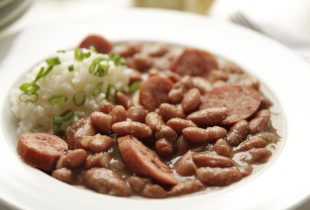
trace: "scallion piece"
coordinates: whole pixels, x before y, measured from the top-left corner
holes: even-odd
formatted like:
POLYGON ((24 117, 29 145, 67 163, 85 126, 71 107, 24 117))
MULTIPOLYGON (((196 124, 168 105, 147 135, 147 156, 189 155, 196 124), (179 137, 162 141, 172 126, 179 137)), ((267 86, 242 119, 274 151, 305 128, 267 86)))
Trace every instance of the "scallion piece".
POLYGON ((36 102, 39 98, 39 95, 36 93, 31 94, 23 93, 19 96, 19 100, 24 103, 32 102, 32 103, 36 102))
POLYGON ((122 66, 126 64, 125 60, 121 57, 114 53, 110 53, 109 56, 109 60, 113 61, 116 67, 117 66, 122 66))
POLYGON ((52 105, 61 105, 67 102, 67 96, 63 94, 58 94, 60 95, 54 95, 48 98, 48 102, 52 105))
POLYGON ((72 101, 73 99, 73 103, 77 106, 81 106, 85 103, 86 97, 86 95, 84 91, 80 91, 78 92, 74 95, 72 101))
POLYGON ((52 57, 50 58, 49 58, 45 60, 48 65, 51 66, 55 66, 60 64, 61 63, 58 57, 52 57))
POLYGON ((75 48, 74 52, 74 56, 76 60, 81 61, 85 59, 86 58, 90 57, 91 53, 92 52, 83 52, 83 50, 78 48, 75 48))
POLYGON ((129 85, 129 93, 132 94, 136 92, 136 91, 140 89, 141 85, 141 81, 137 81, 129 85))
POLYGON ((66 110, 66 111, 62 113, 62 114, 58 116, 54 116, 53 121, 53 131, 56 135, 57 134, 65 130, 68 125, 73 121, 74 117, 74 112, 71 110, 66 110))
POLYGON ((101 92, 101 87, 102 89, 103 82, 101 82, 97 84, 92 93, 92 95, 93 97, 97 97, 101 92))
POLYGON ((90 50, 96 53, 98 53, 97 49, 92 45, 89 47, 90 50))
POLYGON ((73 64, 68 66, 68 70, 71 72, 74 71, 74 65, 73 64))
POLYGON ((107 88, 106 96, 106 100, 110 102, 115 104, 116 103, 116 99, 117 89, 114 85, 110 84, 109 84, 107 88))
POLYGON ((106 75, 107 75, 109 68, 109 67, 108 63, 100 63, 105 60, 104 58, 100 57, 97 58, 95 58, 92 62, 89 68, 89 71, 90 73, 96 75, 94 76, 102 77, 106 75))
POLYGON ((23 84, 18 88, 22 91, 27 94, 33 94, 37 92, 40 88, 37 84, 33 83, 25 83, 23 84))

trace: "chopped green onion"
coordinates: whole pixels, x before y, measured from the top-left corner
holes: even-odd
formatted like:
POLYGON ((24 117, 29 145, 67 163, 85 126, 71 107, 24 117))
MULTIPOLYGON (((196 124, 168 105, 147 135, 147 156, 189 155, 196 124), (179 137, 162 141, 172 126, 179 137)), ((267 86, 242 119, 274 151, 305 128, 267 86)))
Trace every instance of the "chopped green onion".
POLYGON ((92 96, 96 97, 101 93, 101 89, 103 84, 103 82, 99 82, 101 83, 98 83, 93 91, 92 96))
POLYGON ((53 131, 56 135, 57 134, 65 130, 68 125, 73 121, 74 117, 74 112, 71 110, 66 110, 65 112, 58 116, 54 116, 53 121, 53 131))
POLYGON ((86 97, 86 93, 85 95, 84 91, 80 91, 76 93, 73 97, 73 103, 77 106, 81 106, 85 103, 86 97))
POLYGON ((137 81, 129 85, 129 93, 132 94, 136 92, 136 91, 140 89, 141 85, 141 81, 137 81))
POLYGON ((114 53, 110 53, 109 55, 109 59, 114 62, 115 66, 122 66, 126 64, 125 60, 121 57, 114 53))
POLYGON ((109 84, 107 88, 106 96, 106 100, 110 102, 115 104, 116 103, 116 99, 117 89, 114 85, 110 84, 109 84))
POLYGON ((92 45, 89 47, 90 50, 96 53, 98 53, 97 49, 92 45))
POLYGON ((101 57, 97 57, 99 58, 95 58, 92 62, 89 68, 89 71, 90 73, 96 75, 94 76, 102 77, 106 75, 108 73, 109 67, 108 63, 101 64, 103 63, 100 62, 105 60, 105 59, 101 57))
POLYGON ((23 84, 18 88, 22 91, 27 94, 32 94, 37 92, 40 88, 37 84, 33 83, 25 83, 23 84))
POLYGON ((92 52, 86 52, 84 53, 82 49, 76 48, 75 47, 74 53, 75 59, 79 61, 81 61, 86 58, 90 57, 91 53, 92 52))
POLYGON ((71 72, 74 71, 74 65, 73 64, 68 66, 68 70, 71 72))
POLYGON ((58 57, 52 57, 50 58, 49 58, 45 60, 48 65, 51 66, 55 66, 60 64, 61 63, 58 57))
POLYGON ((52 105, 61 105, 67 102, 67 96, 63 94, 59 94, 61 95, 54 95, 48 98, 48 102, 52 105))
POLYGON ((33 102, 32 103, 37 101, 39 99, 39 95, 36 93, 29 94, 27 93, 22 93, 19 97, 19 99, 20 101, 25 103, 29 102, 33 102))
POLYGON ((45 76, 52 70, 53 66, 48 66, 48 68, 46 69, 43 67, 42 66, 35 78, 33 82, 34 83, 38 82, 37 81, 45 76))

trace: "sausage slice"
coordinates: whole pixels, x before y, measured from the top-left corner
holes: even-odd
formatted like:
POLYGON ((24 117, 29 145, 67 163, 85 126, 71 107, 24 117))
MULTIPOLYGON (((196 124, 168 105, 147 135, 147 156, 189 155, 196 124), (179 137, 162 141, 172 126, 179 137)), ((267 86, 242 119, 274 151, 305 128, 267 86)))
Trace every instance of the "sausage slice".
POLYGON ((80 43, 79 48, 89 48, 92 46, 100 53, 109 53, 112 49, 113 46, 112 45, 108 40, 101 36, 97 35, 89 35, 80 43))
POLYGON ((223 106, 228 108, 229 112, 228 116, 222 122, 222 124, 227 125, 233 124, 241 120, 249 118, 252 114, 256 112, 261 102, 260 94, 255 90, 253 88, 241 86, 224 86, 222 87, 215 88, 207 93, 203 96, 202 103, 199 109, 204 109, 214 107, 223 107, 223 106))
POLYGON ((130 135, 118 138, 119 149, 122 157, 124 161, 131 170, 135 173, 139 175, 148 177, 152 178, 161 183, 167 185, 176 185, 178 182, 176 178, 172 175, 169 166, 162 162, 156 154, 151 150, 145 146, 139 141, 130 135))
POLYGON ((152 111, 159 107, 161 105, 160 104, 168 102, 168 95, 171 89, 172 89, 173 83, 168 79, 164 77, 158 76, 153 76, 145 82, 143 84, 140 90, 140 103, 146 108, 151 111, 152 111))
POLYGON ((20 136, 18 141, 17 150, 22 159, 29 164, 35 167, 45 171, 50 172, 55 168, 56 163, 60 156, 64 151, 68 149, 67 143, 62 139, 54 135, 43 133, 25 133, 20 136))
POLYGON ((170 67, 172 71, 173 71, 181 75, 200 76, 207 74, 209 70, 216 69, 218 68, 218 64, 214 56, 209 53, 208 52, 194 49, 187 49, 172 63, 170 67))

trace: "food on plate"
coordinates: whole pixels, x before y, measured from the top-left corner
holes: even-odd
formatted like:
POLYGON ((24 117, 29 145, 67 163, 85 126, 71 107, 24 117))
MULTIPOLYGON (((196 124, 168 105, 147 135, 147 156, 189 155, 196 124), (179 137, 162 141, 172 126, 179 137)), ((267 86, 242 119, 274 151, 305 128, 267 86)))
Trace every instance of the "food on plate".
POLYGON ((121 196, 138 195, 149 198, 163 198, 182 195, 208 189, 219 189, 243 179, 269 160, 280 139, 273 125, 272 103, 260 89, 260 83, 235 64, 204 50, 187 48, 171 44, 152 42, 133 42, 111 43, 105 38, 98 35, 90 35, 81 42, 78 48, 71 50, 59 51, 31 70, 22 84, 11 93, 11 109, 18 122, 18 136, 17 151, 24 161, 63 182, 88 188, 100 193, 121 196))

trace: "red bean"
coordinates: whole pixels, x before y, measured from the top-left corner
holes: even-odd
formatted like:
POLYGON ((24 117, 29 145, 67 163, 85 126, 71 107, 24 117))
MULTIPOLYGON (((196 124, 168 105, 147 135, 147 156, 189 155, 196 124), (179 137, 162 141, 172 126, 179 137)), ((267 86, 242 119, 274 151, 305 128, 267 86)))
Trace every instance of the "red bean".
POLYGON ((153 60, 147 55, 140 53, 136 53, 138 54, 134 54, 133 57, 129 58, 127 61, 127 65, 132 68, 142 72, 147 70, 151 67, 153 60))
POLYGON ((127 112, 128 119, 129 117, 131 120, 143 123, 145 122, 145 118, 148 113, 148 112, 144 107, 140 106, 134 106, 130 108, 129 108, 127 112))
POLYGON ((192 193, 203 190, 204 189, 204 185, 198 180, 185 180, 176 185, 172 188, 171 189, 168 193, 169 196, 175 196, 187 194, 192 193))
POLYGON ((185 117, 183 111, 179 109, 175 106, 167 103, 164 103, 159 106, 159 113, 165 121, 166 121, 172 118, 183 118, 185 117))
POLYGON ((117 92, 116 94, 116 98, 117 104, 121 105, 126 108, 126 109, 130 107, 130 101, 128 97, 123 93, 121 92, 117 92))
POLYGON ((254 148, 261 148, 266 146, 267 144, 265 140, 259 137, 255 136, 250 136, 252 137, 249 137, 246 141, 242 142, 239 146, 235 148, 235 151, 247 151, 254 148))
POLYGON ((145 119, 145 123, 154 131, 156 131, 160 130, 161 126, 165 124, 164 123, 160 115, 159 115, 155 112, 151 112, 147 114, 145 119))
POLYGON ((165 139, 164 138, 157 140, 155 143, 155 150, 157 154, 161 157, 166 158, 172 155, 173 153, 173 148, 172 144, 168 141, 165 139))
POLYGON ((176 132, 170 127, 165 125, 162 125, 159 130, 155 133, 155 138, 158 139, 164 138, 170 142, 176 142, 177 138, 178 137, 176 132))
POLYGON ((146 125, 139 122, 135 122, 126 121, 122 122, 119 122, 112 125, 112 131, 115 133, 119 135, 131 135, 142 138, 147 138, 151 136, 152 135, 152 131, 149 126, 146 125))
POLYGON ((171 89, 168 95, 168 99, 169 103, 176 104, 180 103, 181 102, 183 98, 183 94, 184 94, 182 89, 180 88, 174 88, 172 89, 171 89))
POLYGON ((95 167, 99 167, 100 168, 102 167, 107 168, 109 167, 109 163, 111 159, 110 155, 106 152, 99 152, 101 153, 96 153, 92 155, 88 156, 88 157, 85 164, 85 168, 88 169, 95 167))
POLYGON ((192 142, 195 143, 202 143, 213 142, 217 140, 218 139, 226 137, 227 133, 227 131, 223 128, 216 126, 212 127, 208 127, 207 129, 205 129, 194 127, 189 127, 182 130, 182 132, 184 136, 187 140, 192 142))
POLYGON ((183 135, 177 140, 177 142, 175 144, 175 151, 177 155, 184 155, 190 148, 190 146, 186 140, 183 135))
POLYGON ((190 113, 197 110, 199 107, 200 103, 200 99, 201 95, 198 89, 197 88, 193 88, 191 89, 185 93, 184 97, 182 101, 182 107, 184 112, 186 113, 190 113))
POLYGON ((242 177, 240 170, 236 167, 224 168, 216 168, 204 167, 198 169, 196 175, 199 180, 208 185, 213 186, 225 186, 237 181, 239 181, 242 177))
POLYGON ((173 129, 178 133, 181 133, 184 128, 191 127, 196 127, 195 123, 194 123, 190 120, 183 119, 179 118, 171 118, 171 119, 167 121, 167 125, 173 129))
POLYGON ((227 108, 223 107, 217 107, 215 108, 210 108, 197 111, 189 115, 188 115, 186 119, 193 121, 195 124, 201 127, 212 126, 216 125, 220 123, 227 117, 228 113, 228 112, 227 108))
POLYGON ((252 163, 256 163, 260 164, 265 163, 268 161, 272 154, 272 152, 267 149, 263 148, 254 148, 250 150, 249 151, 250 155, 251 153, 251 158, 250 162, 252 163))
POLYGON ((193 152, 189 151, 187 153, 176 162, 175 167, 176 172, 182 176, 190 176, 195 174, 197 169, 195 163, 194 163, 192 158, 193 154, 193 152))
POLYGON ((166 197, 167 194, 165 190, 160 186, 156 184, 152 184, 154 185, 146 185, 144 189, 142 190, 141 195, 145 197, 152 198, 162 198, 166 197))
POLYGON ((214 145, 213 148, 216 153, 223 156, 230 157, 232 153, 232 149, 230 145, 229 145, 225 139, 221 138, 222 139, 218 139, 214 145))
POLYGON ((102 152, 106 151, 113 146, 113 141, 111 137, 103 135, 97 134, 94 136, 92 136, 84 137, 81 143, 83 146, 83 148, 92 152, 102 152))
POLYGON ((68 168, 73 169, 81 167, 85 164, 87 158, 87 154, 85 150, 81 149, 76 149, 74 150, 68 151, 67 153, 61 156, 57 163, 56 169, 57 168, 61 168, 65 167, 68 168))
POLYGON ((111 110, 110 114, 112 117, 112 124, 119 122, 126 121, 127 116, 127 112, 123 106, 117 105, 111 110))
POLYGON ((261 111, 257 113, 256 117, 250 121, 249 126, 249 127, 251 134, 253 134, 265 131, 268 126, 268 125, 270 121, 270 111, 265 109, 266 110, 261 110, 261 111))
POLYGON ((238 145, 246 138, 249 133, 249 125, 247 121, 246 120, 242 120, 238 122, 232 127, 231 127, 227 137, 227 141, 230 145, 234 146, 238 145))
POLYGON ((145 178, 143 178, 136 176, 132 176, 128 178, 128 183, 129 183, 131 188, 135 193, 139 193, 140 194, 143 189, 144 189, 147 184, 150 184, 150 180, 145 178))
POLYGON ((61 169, 57 169, 52 172, 52 176, 57 179, 63 182, 70 183, 72 183, 74 178, 73 175, 72 171, 70 169, 64 168, 59 168, 61 169))
POLYGON ((101 112, 95 111, 96 112, 92 112, 90 116, 91 121, 95 128, 100 132, 104 134, 109 134, 111 132, 112 116, 109 115, 101 112))
POLYGON ((195 164, 199 167, 219 167, 221 168, 230 167, 234 166, 234 162, 229 158, 223 156, 217 155, 213 155, 206 153, 198 153, 193 155, 193 159, 195 164))
POLYGON ((106 102, 102 104, 100 108, 100 111, 106 114, 109 114, 115 106, 116 105, 111 104, 111 103, 106 102))

